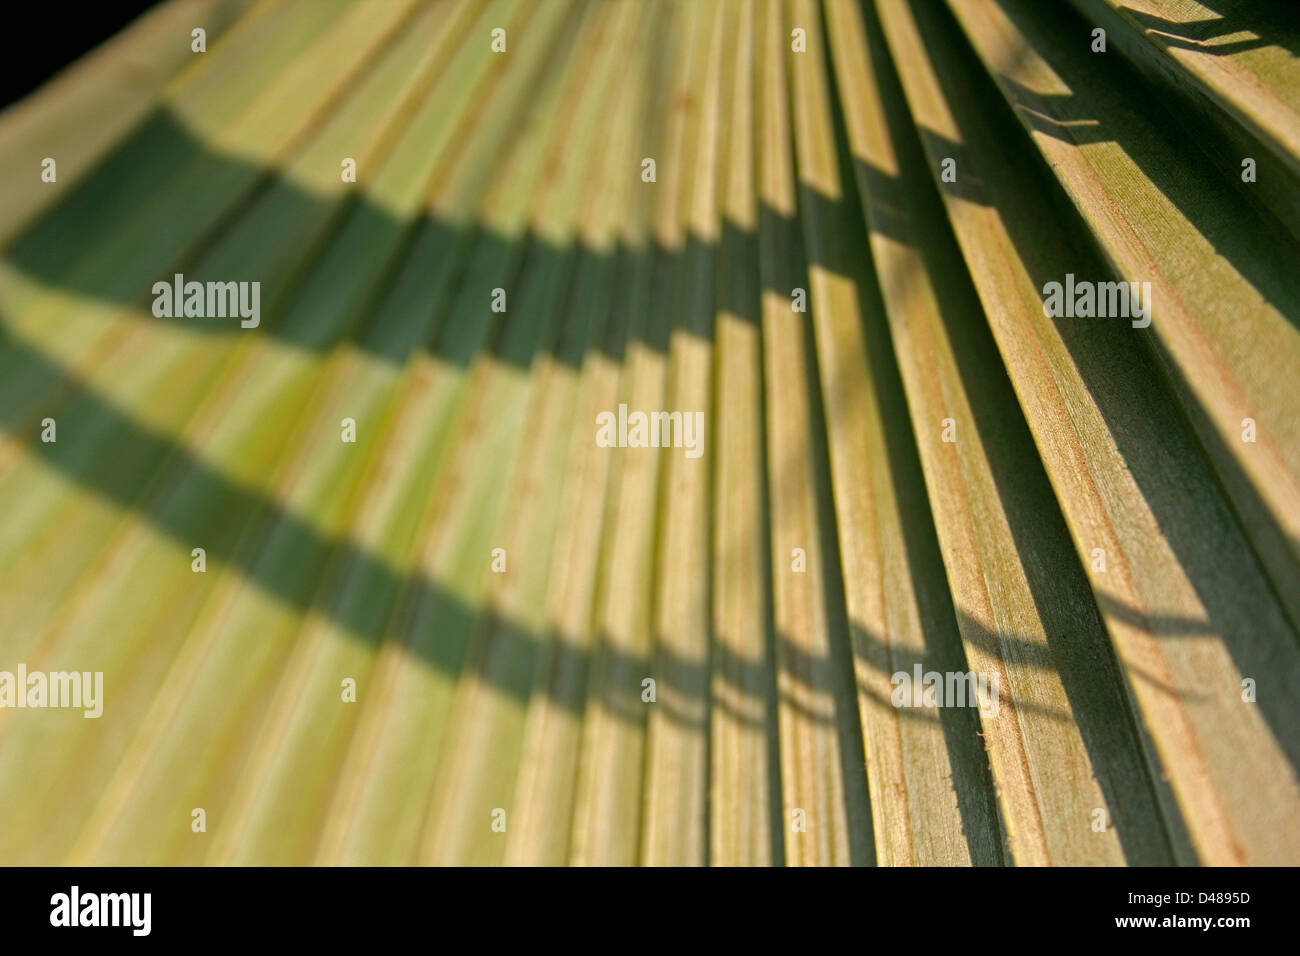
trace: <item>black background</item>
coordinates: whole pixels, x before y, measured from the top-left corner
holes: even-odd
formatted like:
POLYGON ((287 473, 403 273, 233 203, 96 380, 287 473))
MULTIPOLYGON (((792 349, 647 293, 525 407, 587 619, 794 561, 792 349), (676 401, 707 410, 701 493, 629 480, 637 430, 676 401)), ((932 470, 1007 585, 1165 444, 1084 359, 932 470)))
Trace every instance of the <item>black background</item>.
POLYGON ((1222 952, 1248 951, 1294 928, 1296 869, 1025 869, 701 870, 506 870, 316 869, 0 868, 0 947, 24 942, 54 952, 90 944, 118 949, 150 944, 176 953, 178 944, 201 940, 208 948, 258 942, 263 948, 282 942, 294 951, 376 950, 390 939, 423 949, 494 950, 518 943, 532 950, 692 953, 707 947, 722 953, 771 952, 781 938, 798 940, 800 953, 834 949, 870 954, 884 944, 890 953, 1052 951, 1062 942, 1123 941, 1126 946, 1181 946, 1195 938, 1222 952), (83 892, 152 892, 150 937, 134 937, 127 928, 52 928, 50 897, 75 885, 83 892), (1115 916, 1250 916, 1250 928, 1116 928, 1115 916), (1249 904, 1143 906, 1128 903, 1128 893, 1179 892, 1250 892, 1249 904))
POLYGON ((157 4, 158 0, 93 0, 89 2, 38 3, 32 4, 12 0, 7 5, 6 15, 0 22, 0 36, 4 51, 4 64, 0 71, 0 107, 6 106, 33 91, 63 68, 117 33, 143 13, 157 4))

